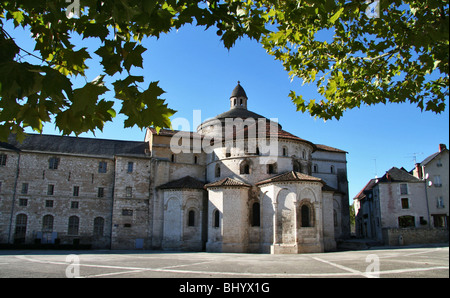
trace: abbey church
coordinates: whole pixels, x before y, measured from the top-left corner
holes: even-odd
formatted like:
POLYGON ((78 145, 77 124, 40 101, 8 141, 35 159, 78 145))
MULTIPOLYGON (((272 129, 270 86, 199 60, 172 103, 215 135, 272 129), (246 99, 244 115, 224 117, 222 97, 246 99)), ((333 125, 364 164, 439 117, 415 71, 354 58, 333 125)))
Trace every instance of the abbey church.
POLYGON ((335 251, 337 241, 350 235, 346 151, 307 141, 282 129, 282 124, 250 111, 247 104, 252 102, 239 82, 229 97, 223 96, 230 110, 201 123, 195 132, 147 129, 143 142, 31 134, 20 144, 12 134, 7 143, 0 143, 0 243, 85 244, 94 248, 266 253, 278 254, 335 251))

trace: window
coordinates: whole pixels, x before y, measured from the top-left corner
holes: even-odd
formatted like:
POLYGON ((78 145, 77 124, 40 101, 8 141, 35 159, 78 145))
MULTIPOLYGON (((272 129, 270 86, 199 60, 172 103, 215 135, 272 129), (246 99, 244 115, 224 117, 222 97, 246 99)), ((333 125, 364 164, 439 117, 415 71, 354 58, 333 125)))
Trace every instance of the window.
POLYGON ((268 164, 267 167, 267 173, 269 174, 273 174, 277 173, 277 164, 275 163, 271 163, 273 164, 268 164))
POLYGON ((104 188, 103 187, 99 187, 98 189, 98 193, 97 197, 102 198, 100 197, 104 197, 104 188))
POLYGON ((24 207, 27 206, 28 200, 23 198, 19 198, 19 206, 20 206, 24 207))
POLYGON ((74 186, 73 189, 73 196, 78 197, 79 195, 79 186, 74 186))
POLYGON ((60 159, 56 157, 51 157, 49 160, 49 169, 58 169, 58 167, 60 159))
POLYGON ((293 171, 296 172, 301 172, 301 166, 299 162, 298 161, 294 161, 293 164, 293 171))
POLYGON ((128 162, 127 173, 131 173, 133 172, 133 168, 134 164, 133 162, 128 162))
POLYGON ((260 205, 258 202, 254 202, 252 206, 252 212, 251 223, 253 227, 260 226, 260 205))
POLYGON ((27 215, 25 214, 18 214, 16 217, 15 236, 14 235, 15 241, 15 243, 21 243, 25 242, 26 231, 27 225, 27 215))
POLYGON ((45 215, 43 218, 42 228, 43 232, 52 232, 53 230, 54 217, 51 215, 45 215))
POLYGON ((53 206, 54 201, 52 200, 45 200, 45 207, 52 208, 53 206))
POLYGON ((98 173, 106 173, 107 171, 107 162, 102 162, 104 161, 100 162, 99 163, 98 173))
POLYGON ((332 165, 330 168, 330 173, 334 174, 335 172, 335 167, 332 165))
POLYGON ((132 187, 126 187, 126 197, 131 198, 132 196, 132 187))
POLYGON ((309 227, 311 226, 310 221, 310 210, 309 206, 305 204, 306 205, 302 205, 301 210, 301 226, 304 227, 309 227))
POLYGON ((78 235, 79 231, 79 218, 76 216, 71 216, 70 218, 69 216, 68 231, 68 235, 78 235))
POLYGON ((78 209, 79 205, 79 202, 77 201, 72 201, 71 204, 71 209, 78 209))
POLYGON ((193 227, 195 226, 195 212, 194 210, 190 210, 188 213, 188 226, 193 227))
POLYGON ((442 184, 440 175, 436 175, 435 177, 434 175, 434 186, 437 187, 442 187, 442 184))
POLYGON ((194 164, 198 164, 198 156, 196 155, 194 155, 194 164))
POLYGON ((408 194, 408 185, 406 184, 400 184, 400 194, 408 194))
POLYGON ((54 186, 53 184, 49 184, 48 187, 47 191, 47 195, 53 195, 54 193, 54 186))
POLYGON ((216 179, 218 177, 220 177, 221 173, 220 166, 218 163, 215 168, 215 175, 216 179))
POLYGON ((439 196, 438 198, 437 196, 437 206, 435 207, 440 208, 445 208, 443 196, 439 196))
POLYGON ((240 174, 250 174, 250 166, 249 162, 245 161, 243 161, 240 165, 240 174))
POLYGON ((401 202, 402 209, 409 209, 409 199, 407 198, 403 198, 402 197, 401 202))
POLYGON ((94 220, 94 228, 93 232, 94 236, 103 236, 104 224, 104 219, 101 217, 96 217, 94 220))
POLYGON ((175 156, 173 153, 171 156, 171 162, 175 162, 175 156))
POLYGON ((282 156, 288 156, 288 151, 287 147, 283 147, 282 150, 282 156))
POLYGON ((415 221, 414 216, 405 215, 407 216, 402 216, 398 217, 398 219, 399 227, 403 228, 410 227, 415 227, 415 221))
POLYGON ((213 216, 214 218, 213 227, 218 228, 220 227, 220 214, 219 210, 215 210, 214 212, 214 216, 213 216))
POLYGON ((21 194, 27 194, 28 192, 28 183, 22 183, 21 194))
POLYGON ((314 164, 313 168, 313 172, 316 173, 318 173, 318 165, 316 164, 314 164))
POLYGON ((0 154, 0 166, 5 166, 6 164, 7 159, 7 155, 5 154, 0 154))
POLYGON ((304 149, 302 152, 302 158, 305 159, 306 159, 306 152, 304 149))

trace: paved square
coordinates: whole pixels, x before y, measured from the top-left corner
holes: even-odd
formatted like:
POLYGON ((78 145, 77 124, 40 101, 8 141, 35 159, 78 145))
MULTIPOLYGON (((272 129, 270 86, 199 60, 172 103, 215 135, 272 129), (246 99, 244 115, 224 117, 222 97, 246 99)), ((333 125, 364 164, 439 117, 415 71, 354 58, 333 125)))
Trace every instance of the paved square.
POLYGON ((285 255, 214 253, 196 252, 192 253, 180 252, 140 251, 66 251, 0 251, 0 277, 55 278, 77 277, 86 278, 118 277, 133 278, 161 277, 168 278, 262 278, 347 277, 379 277, 384 278, 403 277, 432 277, 449 278, 449 250, 448 245, 444 246, 413 248, 380 249, 312 254, 285 255))

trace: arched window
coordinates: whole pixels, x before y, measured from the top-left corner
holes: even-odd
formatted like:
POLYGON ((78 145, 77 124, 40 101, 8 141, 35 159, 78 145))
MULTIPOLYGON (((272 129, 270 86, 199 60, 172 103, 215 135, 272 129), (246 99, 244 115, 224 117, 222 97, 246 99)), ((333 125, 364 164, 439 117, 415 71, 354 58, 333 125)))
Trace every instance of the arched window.
POLYGON ((193 227, 195 226, 195 212, 194 210, 190 210, 188 213, 188 226, 193 227))
POLYGON ((220 165, 218 164, 216 164, 215 171, 215 177, 220 177, 221 173, 220 165))
POLYGON ((27 215, 25 214, 18 214, 16 217, 15 236, 15 243, 24 243, 25 241, 26 232, 27 224, 27 215))
POLYGON ((214 219, 213 226, 213 227, 218 228, 220 227, 220 214, 219 210, 215 210, 213 214, 214 219))
POLYGON ((252 215, 251 220, 252 226, 260 226, 260 205, 258 202, 254 202, 252 206, 252 215))
POLYGON ((318 172, 318 165, 316 164, 314 164, 313 168, 313 172, 316 173, 318 172))
POLYGON ((96 217, 94 220, 94 228, 93 232, 94 236, 103 236, 104 224, 104 219, 101 217, 96 217))
POLYGON ((282 156, 288 156, 288 151, 287 147, 284 146, 282 149, 282 156))
POLYGON ((335 167, 332 165, 330 168, 330 173, 332 173, 332 175, 335 171, 335 167))
POLYGON ((68 235, 78 235, 79 229, 79 218, 76 216, 71 216, 70 218, 69 216, 68 231, 68 235))
POLYGON ((42 230, 44 232, 52 232, 53 230, 54 217, 51 215, 46 215, 43 217, 42 230))
POLYGON ((300 208, 300 221, 301 227, 314 227, 314 211, 312 205, 308 202, 303 204, 302 204, 300 208))
POLYGON ((250 165, 248 161, 243 161, 240 165, 240 174, 250 174, 250 165))
POLYGON ((294 161, 293 164, 293 171, 297 172, 301 172, 301 166, 299 162, 298 161, 294 161))

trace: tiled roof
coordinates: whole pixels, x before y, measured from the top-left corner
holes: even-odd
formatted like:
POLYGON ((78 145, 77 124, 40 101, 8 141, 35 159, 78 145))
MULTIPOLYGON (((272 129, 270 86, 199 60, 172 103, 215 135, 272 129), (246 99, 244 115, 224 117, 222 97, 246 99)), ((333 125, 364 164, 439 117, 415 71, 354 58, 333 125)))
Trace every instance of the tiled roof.
POLYGON ((291 171, 290 171, 268 179, 256 183, 256 185, 260 185, 270 183, 278 182, 301 181, 320 182, 325 185, 325 183, 319 178, 307 175, 302 173, 291 171))
POLYGON ((205 185, 205 183, 198 180, 190 176, 185 176, 185 177, 172 181, 169 182, 165 184, 158 186, 159 189, 203 189, 205 185))
POLYGON ((65 136, 36 134, 28 134, 22 143, 16 140, 15 135, 11 134, 8 139, 8 143, 0 143, 0 147, 20 151, 34 151, 56 153, 77 154, 99 156, 130 155, 140 155, 145 156, 145 151, 148 147, 148 143, 136 141, 127 141, 91 138, 65 136))
POLYGON ((205 185, 206 188, 211 187, 249 187, 251 186, 247 184, 227 177, 218 181, 210 183, 205 185))
POLYGON ((322 151, 334 152, 343 153, 348 153, 348 152, 343 150, 328 146, 320 144, 315 144, 317 148, 317 150, 322 151))
POLYGON ((404 168, 400 169, 394 167, 387 171, 386 174, 381 178, 380 178, 378 182, 417 182, 421 181, 421 180, 407 172, 404 168))
MULTIPOLYGON (((314 150, 316 149, 315 145, 311 142, 304 139, 298 137, 282 129, 281 126, 274 122, 266 121, 265 126, 266 138, 272 137, 276 137, 278 139, 283 139, 294 140, 304 142, 310 144, 314 150)), ((253 134, 253 130, 256 137, 258 137, 258 133, 261 129, 257 126, 261 123, 256 122, 253 124, 248 126, 244 126, 243 130, 235 131, 230 135, 225 136, 225 140, 230 139, 236 140, 240 136, 244 136, 244 139, 249 137, 249 129, 253 134)))

